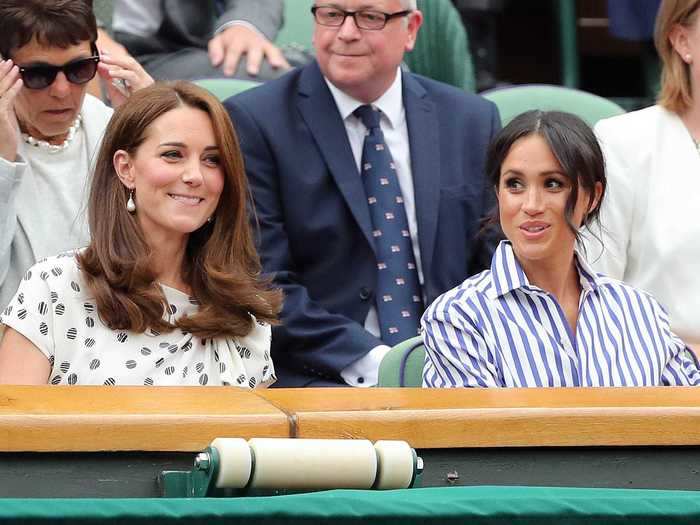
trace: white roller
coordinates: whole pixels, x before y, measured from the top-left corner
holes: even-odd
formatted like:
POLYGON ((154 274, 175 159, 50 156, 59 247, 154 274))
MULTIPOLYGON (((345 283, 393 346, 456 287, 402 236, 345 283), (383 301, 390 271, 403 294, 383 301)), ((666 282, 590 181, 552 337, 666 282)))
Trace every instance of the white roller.
POLYGON ((254 454, 254 470, 250 487, 257 488, 319 489, 330 488, 347 488, 370 489, 375 481, 377 469, 377 454, 371 442, 367 440, 252 438, 248 443, 254 454))
POLYGON ((216 487, 221 488, 242 488, 246 486, 250 479, 252 467, 252 457, 249 445, 244 439, 238 438, 216 438, 210 445, 210 447, 216 449, 219 455, 219 470, 216 482, 216 487))
POLYGON ((378 461, 378 475, 375 484, 375 488, 380 489, 395 489, 408 488, 414 476, 414 456, 412 448, 404 441, 381 440, 376 442, 374 446, 378 461))

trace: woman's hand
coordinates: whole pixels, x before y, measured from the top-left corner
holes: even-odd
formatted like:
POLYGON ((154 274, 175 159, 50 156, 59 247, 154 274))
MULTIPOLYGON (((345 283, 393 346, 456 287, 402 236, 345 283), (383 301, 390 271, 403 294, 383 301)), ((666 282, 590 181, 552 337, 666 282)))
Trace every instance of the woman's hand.
POLYGON ((19 69, 10 59, 0 61, 0 156, 8 161, 13 162, 16 160, 19 138, 19 129, 17 119, 14 110, 14 101, 21 89, 23 84, 19 74, 19 69))
POLYGON ((105 80, 109 97, 114 108, 119 107, 133 92, 153 84, 153 79, 133 57, 126 55, 115 56, 105 53, 102 54, 98 69, 100 77, 105 80))

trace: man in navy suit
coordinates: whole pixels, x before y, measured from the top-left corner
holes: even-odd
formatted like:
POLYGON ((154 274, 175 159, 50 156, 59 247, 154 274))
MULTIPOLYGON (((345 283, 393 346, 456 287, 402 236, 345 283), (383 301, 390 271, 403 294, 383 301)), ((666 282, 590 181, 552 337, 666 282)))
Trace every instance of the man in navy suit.
POLYGON ((378 274, 381 269, 374 237, 376 230, 369 209, 371 202, 360 174, 365 136, 371 132, 354 112, 360 106, 369 104, 381 114, 380 126, 402 194, 396 201, 404 204, 409 236, 419 280, 422 306, 489 264, 495 239, 479 237, 481 218, 492 210, 496 198, 483 173, 486 147, 501 124, 493 103, 443 84, 400 70, 403 54, 413 48, 423 16, 411 0, 317 0, 314 7, 315 24, 314 39, 317 61, 258 88, 229 99, 226 104, 240 139, 257 215, 256 225, 263 267, 286 294, 280 326, 273 328, 272 356, 278 376, 277 386, 376 385, 378 364, 390 347, 381 338, 378 304, 378 274))

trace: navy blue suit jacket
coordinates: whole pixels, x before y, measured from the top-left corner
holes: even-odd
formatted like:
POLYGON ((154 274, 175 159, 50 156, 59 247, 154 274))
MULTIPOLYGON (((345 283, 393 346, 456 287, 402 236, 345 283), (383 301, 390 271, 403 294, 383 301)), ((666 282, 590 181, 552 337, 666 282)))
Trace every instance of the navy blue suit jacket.
MULTIPOLYGON (((281 325, 273 329, 272 355, 280 386, 341 384, 340 371, 382 342, 362 328, 369 309, 374 304, 377 269, 367 200, 341 116, 316 62, 225 101, 239 136, 257 214, 256 228, 263 267, 286 293, 281 325)), ((495 242, 476 239, 481 219, 494 205, 494 190, 488 186, 484 173, 485 148, 501 124, 496 107, 482 98, 421 76, 403 73, 403 96, 408 128, 420 251, 424 278, 423 290, 429 305, 436 297, 489 265, 495 242)))

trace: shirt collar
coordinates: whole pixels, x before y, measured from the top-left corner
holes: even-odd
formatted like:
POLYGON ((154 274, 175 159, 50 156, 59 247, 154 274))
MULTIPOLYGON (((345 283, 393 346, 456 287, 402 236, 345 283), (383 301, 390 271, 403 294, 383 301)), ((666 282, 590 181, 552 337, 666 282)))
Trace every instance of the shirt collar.
MULTIPOLYGON (((373 106, 379 109, 388 120, 392 128, 396 127, 400 120, 403 109, 402 84, 402 76, 401 69, 397 67, 397 73, 393 82, 387 90, 376 100, 372 102, 373 106)), ((364 104, 339 89, 324 77, 334 99, 343 120, 346 120, 356 109, 364 104)))
MULTIPOLYGON (((507 241, 501 241, 495 251, 493 256, 490 270, 493 283, 493 287, 489 290, 492 300, 518 289, 532 290, 536 288, 530 284, 524 272, 513 251, 511 243, 507 241)), ((584 292, 595 290, 600 285, 600 278, 593 270, 581 254, 575 249, 575 257, 581 285, 584 292)))

